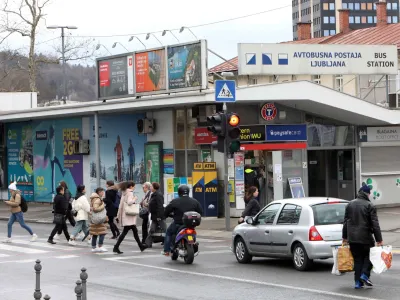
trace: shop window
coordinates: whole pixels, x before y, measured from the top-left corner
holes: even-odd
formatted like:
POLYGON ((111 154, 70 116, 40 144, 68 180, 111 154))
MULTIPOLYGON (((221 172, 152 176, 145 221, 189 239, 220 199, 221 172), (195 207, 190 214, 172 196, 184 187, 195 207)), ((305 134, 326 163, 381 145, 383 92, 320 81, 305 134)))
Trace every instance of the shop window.
POLYGON ((290 198, 292 197, 290 189, 288 185, 288 178, 298 177, 302 178, 304 183, 303 177, 302 158, 302 150, 287 150, 282 152, 282 169, 283 189, 283 193, 284 197, 290 198))
POLYGON ((185 150, 175 150, 175 176, 178 177, 185 177, 186 172, 185 163, 185 150))
POLYGON ((341 75, 336 75, 335 78, 335 89, 338 91, 342 92, 343 90, 343 76, 341 75))
POLYGON ((198 162, 199 160, 198 155, 198 151, 196 150, 188 150, 187 153, 187 176, 190 177, 191 177, 194 165, 194 163, 198 162))
POLYGON ((308 147, 321 147, 344 146, 352 146, 355 144, 354 137, 354 126, 338 126, 326 124, 308 124, 307 135, 308 133, 308 147))
POLYGON ((175 124, 175 139, 174 148, 177 149, 185 149, 185 110, 178 110, 176 111, 175 124))
POLYGON ((196 149, 197 151, 197 147, 195 143, 195 129, 197 126, 197 119, 192 117, 192 109, 190 108, 191 109, 187 109, 187 132, 186 130, 187 138, 187 149, 196 149))

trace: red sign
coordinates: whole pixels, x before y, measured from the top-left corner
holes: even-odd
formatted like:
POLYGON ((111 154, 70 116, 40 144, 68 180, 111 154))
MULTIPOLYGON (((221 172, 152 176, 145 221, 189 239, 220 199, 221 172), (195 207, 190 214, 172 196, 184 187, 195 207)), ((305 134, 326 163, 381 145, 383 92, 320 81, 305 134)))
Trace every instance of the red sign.
POLYGON ((100 87, 109 87, 110 85, 110 66, 109 62, 101 62, 99 65, 99 81, 100 87))
POLYGON ((266 105, 265 103, 261 109, 261 115, 263 119, 267 121, 271 121, 275 119, 277 115, 277 110, 276 106, 272 103, 267 103, 266 105))
POLYGON ((215 136, 204 127, 199 127, 201 128, 195 128, 195 143, 196 145, 205 144, 212 144, 212 142, 217 141, 217 137, 215 136))

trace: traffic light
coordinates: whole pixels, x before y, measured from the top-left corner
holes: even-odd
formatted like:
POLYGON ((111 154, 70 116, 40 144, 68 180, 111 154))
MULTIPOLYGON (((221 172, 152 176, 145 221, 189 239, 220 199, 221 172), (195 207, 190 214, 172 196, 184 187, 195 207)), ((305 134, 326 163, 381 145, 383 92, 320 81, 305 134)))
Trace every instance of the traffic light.
POLYGON ((226 115, 222 113, 218 113, 211 116, 207 117, 207 121, 209 125, 207 129, 215 135, 218 136, 217 146, 218 152, 224 153, 225 136, 226 130, 226 115))
POLYGON ((235 113, 227 113, 226 118, 226 138, 227 152, 232 154, 239 151, 240 149, 240 117, 235 113))

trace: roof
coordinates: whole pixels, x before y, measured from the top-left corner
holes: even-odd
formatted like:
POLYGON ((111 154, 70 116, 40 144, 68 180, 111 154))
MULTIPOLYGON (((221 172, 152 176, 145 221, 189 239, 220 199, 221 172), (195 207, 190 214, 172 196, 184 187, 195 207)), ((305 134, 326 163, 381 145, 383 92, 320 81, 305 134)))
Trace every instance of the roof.
MULTIPOLYGON (((347 33, 341 33, 331 36, 302 40, 281 42, 285 44, 345 44, 349 45, 353 44, 366 45, 397 45, 398 49, 400 49, 400 23, 395 24, 389 24, 385 26, 364 28, 364 29, 353 30, 347 33)), ((210 69, 210 73, 217 73, 231 71, 237 71, 237 69, 225 62, 210 69)), ((229 61, 238 66, 238 56, 229 61)))

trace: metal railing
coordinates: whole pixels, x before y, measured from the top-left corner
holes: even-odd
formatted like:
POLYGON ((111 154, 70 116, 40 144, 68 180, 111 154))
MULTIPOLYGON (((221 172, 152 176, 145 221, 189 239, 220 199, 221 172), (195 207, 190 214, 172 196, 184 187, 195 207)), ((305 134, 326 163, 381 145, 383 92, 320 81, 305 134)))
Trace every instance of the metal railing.
MULTIPOLYGON (((81 269, 80 280, 76 281, 76 286, 74 290, 76 297, 77 300, 87 300, 87 283, 88 275, 86 271, 86 267, 81 269)), ((34 268, 36 275, 36 283, 35 290, 33 295, 35 300, 41 300, 42 298, 42 294, 41 290, 40 279, 42 268, 41 262, 38 258, 34 267, 34 268)), ((52 298, 48 295, 45 295, 43 299, 45 300, 49 300, 52 298)))

